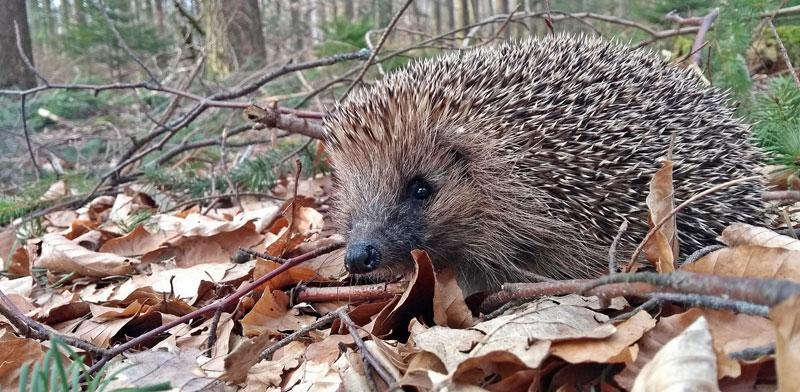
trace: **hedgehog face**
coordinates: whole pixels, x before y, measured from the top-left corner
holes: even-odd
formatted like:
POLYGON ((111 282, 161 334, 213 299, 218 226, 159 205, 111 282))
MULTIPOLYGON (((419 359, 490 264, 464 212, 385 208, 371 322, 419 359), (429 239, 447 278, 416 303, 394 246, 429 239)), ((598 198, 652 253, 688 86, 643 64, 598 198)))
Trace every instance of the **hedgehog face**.
POLYGON ((414 271, 410 252, 415 249, 426 250, 438 266, 459 260, 464 236, 473 231, 479 218, 466 212, 477 210, 471 206, 482 199, 473 187, 469 169, 468 154, 443 136, 449 133, 429 130, 423 133, 417 132, 411 140, 400 138, 371 139, 367 138, 332 144, 329 151, 334 169, 336 191, 333 211, 335 219, 347 239, 345 265, 349 272, 387 278, 414 271))

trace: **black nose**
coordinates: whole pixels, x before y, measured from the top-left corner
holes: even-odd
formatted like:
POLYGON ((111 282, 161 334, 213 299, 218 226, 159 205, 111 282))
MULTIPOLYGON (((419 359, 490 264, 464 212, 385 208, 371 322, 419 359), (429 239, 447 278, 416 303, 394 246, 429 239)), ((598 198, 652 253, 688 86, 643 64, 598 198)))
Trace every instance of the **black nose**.
POLYGON ((345 266, 348 271, 355 274, 369 272, 375 269, 379 266, 381 258, 380 250, 367 241, 357 241, 348 245, 345 256, 345 266))

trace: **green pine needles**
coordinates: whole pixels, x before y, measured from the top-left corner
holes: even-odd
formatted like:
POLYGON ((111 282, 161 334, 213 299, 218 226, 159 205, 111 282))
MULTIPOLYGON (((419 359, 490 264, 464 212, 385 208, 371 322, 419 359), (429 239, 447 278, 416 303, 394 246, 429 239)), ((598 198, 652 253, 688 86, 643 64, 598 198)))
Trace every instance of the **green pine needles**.
POLYGON ((786 166, 796 172, 800 171, 800 89, 791 77, 786 76, 776 78, 771 81, 768 93, 758 96, 756 101, 752 116, 754 122, 753 134, 757 142, 765 151, 767 164, 786 166))

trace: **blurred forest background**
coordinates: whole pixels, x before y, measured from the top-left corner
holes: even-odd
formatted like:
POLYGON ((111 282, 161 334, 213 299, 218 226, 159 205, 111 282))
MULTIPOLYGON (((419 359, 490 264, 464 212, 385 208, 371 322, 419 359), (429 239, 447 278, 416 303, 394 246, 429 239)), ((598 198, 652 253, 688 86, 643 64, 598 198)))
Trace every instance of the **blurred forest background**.
POLYGON ((792 64, 800 65, 800 0, 724 0, 575 0, 559 1, 523 0, 415 0, 404 10, 405 1, 363 0, 1 0, 0 5, 0 165, 0 225, 64 203, 79 203, 96 194, 119 191, 121 185, 134 183, 149 187, 154 197, 181 200, 238 192, 265 193, 291 170, 291 157, 301 157, 307 175, 328 172, 318 140, 297 134, 303 126, 318 130, 319 119, 357 80, 367 84, 417 58, 531 36, 543 37, 554 32, 599 36, 650 49, 663 58, 694 69, 706 83, 729 91, 743 119, 755 125, 753 139, 767 150, 769 163, 800 166, 800 91, 782 55, 777 32, 792 64), (241 111, 252 102, 302 122, 301 127, 277 124, 256 130, 241 111), (59 179, 68 181, 67 196, 43 197, 49 186, 59 179), (383 44, 378 42, 396 14, 400 18, 383 44), (381 46, 368 70, 364 63, 376 46, 381 46), (704 21, 712 24, 695 44, 704 21))

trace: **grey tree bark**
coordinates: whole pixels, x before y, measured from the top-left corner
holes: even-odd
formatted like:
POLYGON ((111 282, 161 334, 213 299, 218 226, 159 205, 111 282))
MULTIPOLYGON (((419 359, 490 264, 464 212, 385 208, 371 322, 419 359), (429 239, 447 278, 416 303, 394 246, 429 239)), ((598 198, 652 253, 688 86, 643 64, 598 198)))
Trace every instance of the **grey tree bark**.
POLYGON ((27 68, 17 49, 16 36, 14 22, 18 24, 21 43, 26 56, 33 62, 30 34, 27 17, 26 0, 1 0, 0 5, 0 15, 4 15, 4 21, 0 25, 0 71, 0 88, 15 86, 22 88, 30 88, 36 85, 35 74, 27 68))

